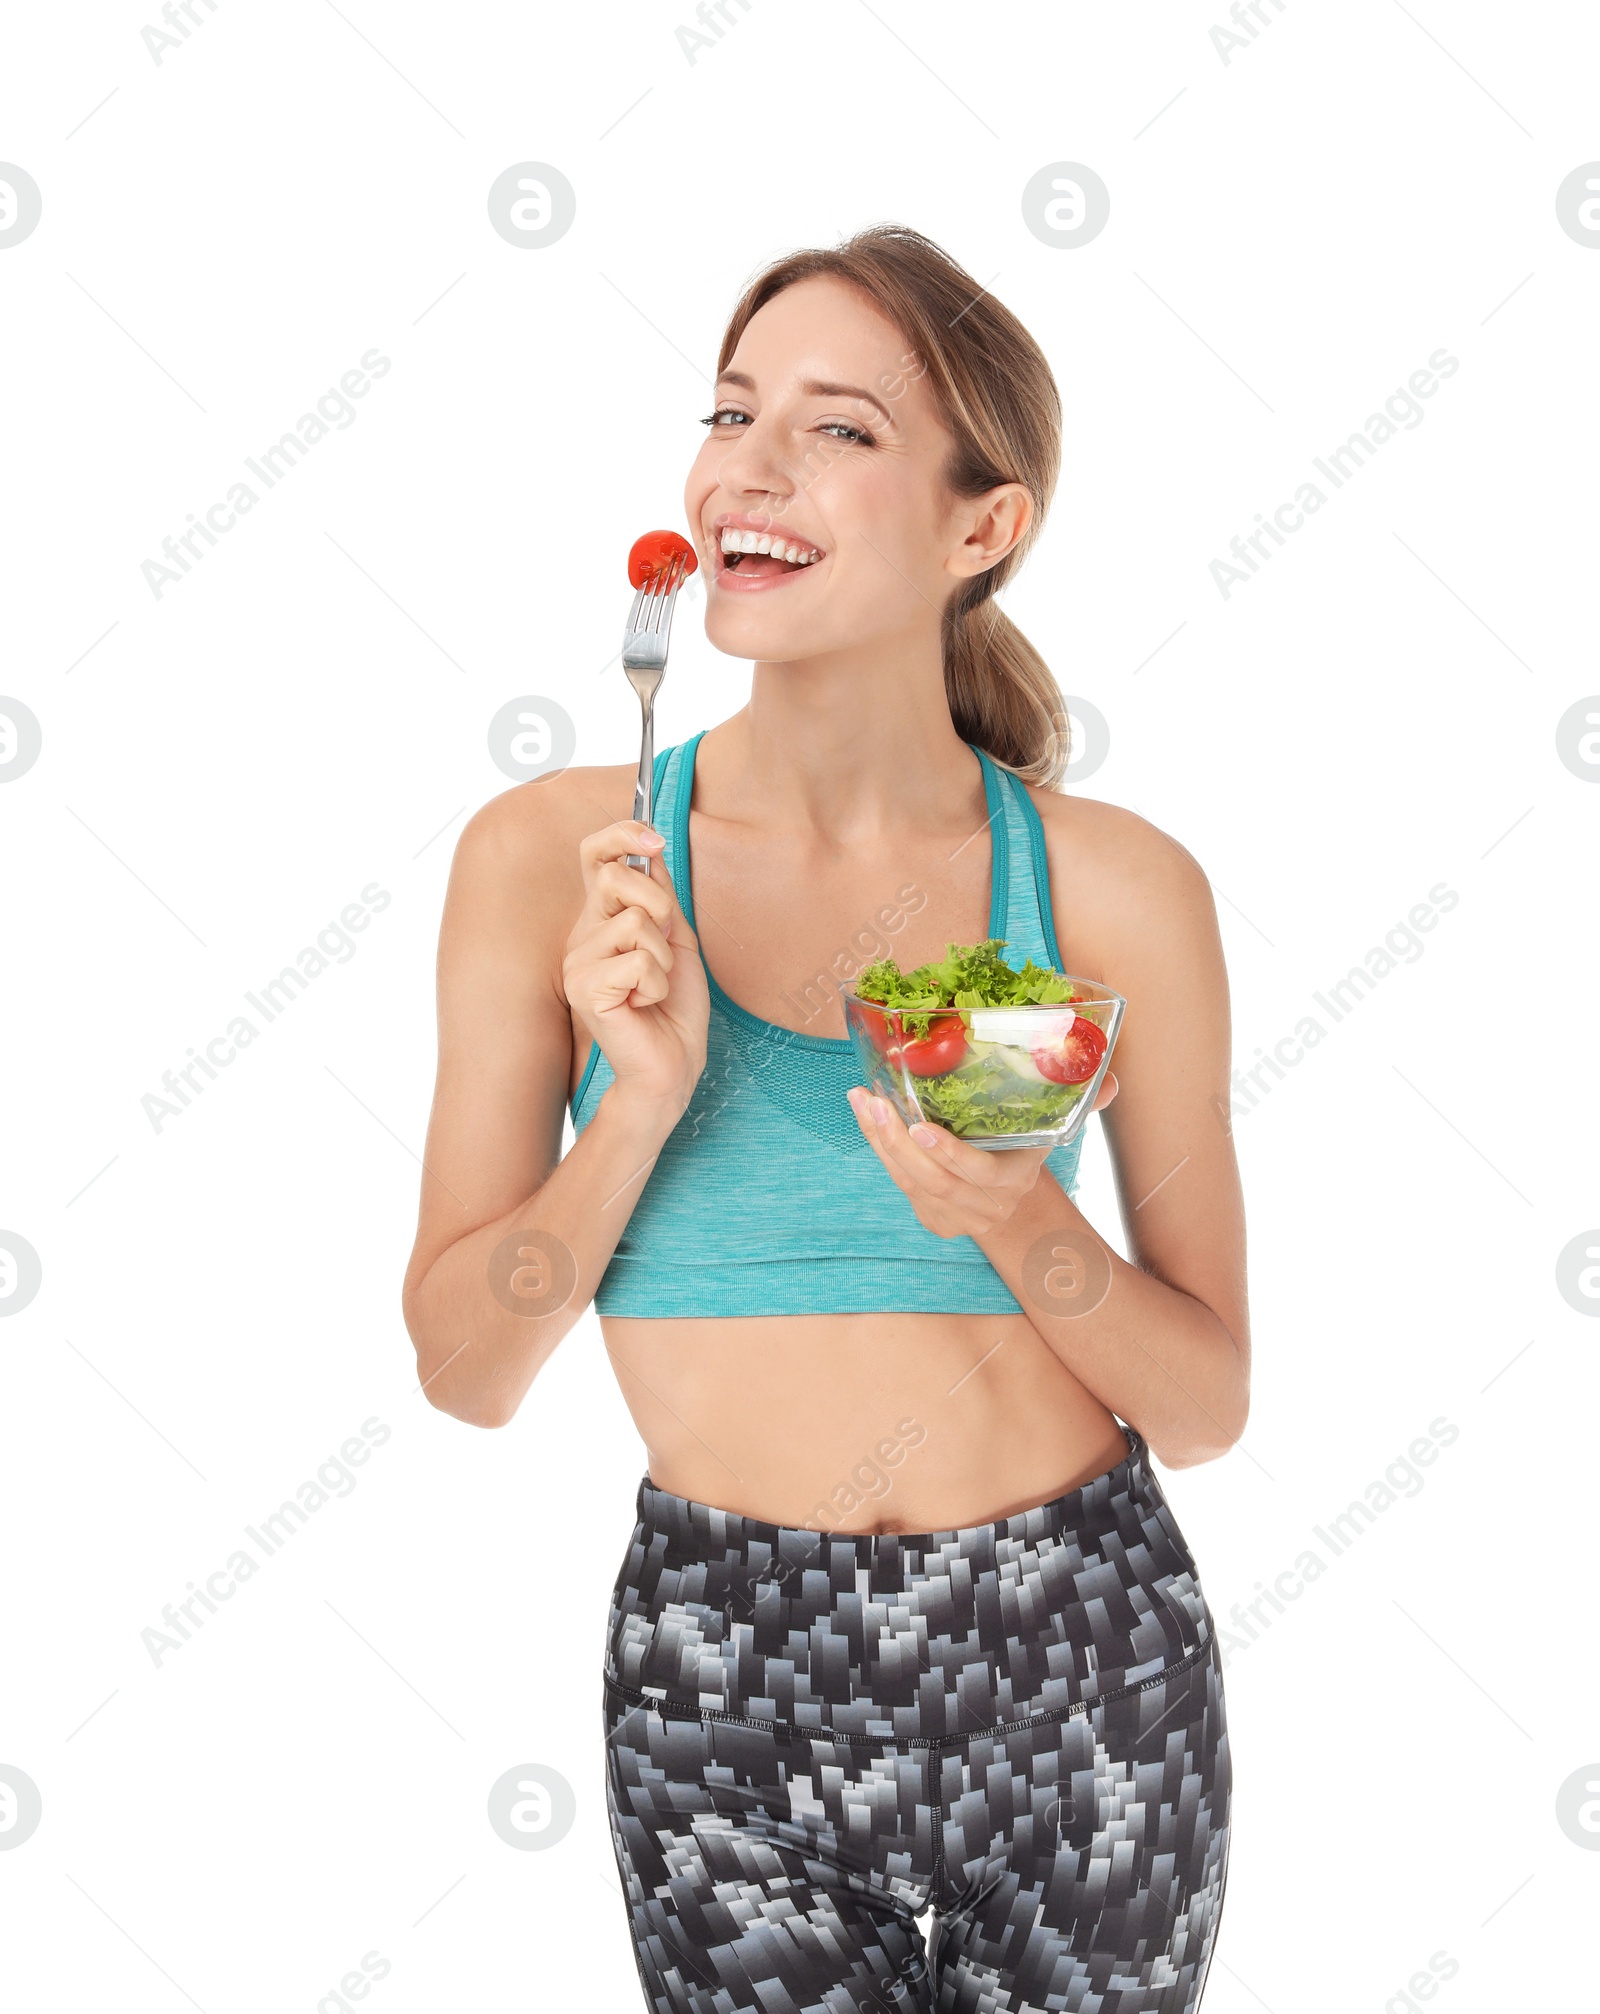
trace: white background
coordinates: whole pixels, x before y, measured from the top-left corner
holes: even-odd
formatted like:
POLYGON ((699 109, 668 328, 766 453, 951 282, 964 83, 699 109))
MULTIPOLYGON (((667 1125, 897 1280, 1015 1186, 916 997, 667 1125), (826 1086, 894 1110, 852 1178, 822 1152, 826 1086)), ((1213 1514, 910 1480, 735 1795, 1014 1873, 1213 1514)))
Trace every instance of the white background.
MULTIPOLYGON (((929 232, 1020 315, 1047 349, 1067 406, 1066 471, 1042 544, 1006 605, 1112 736, 1089 793, 1136 807, 1196 852, 1217 890, 1234 991, 1237 1060, 1248 1065, 1442 880, 1460 902, 1236 1128, 1250 1211, 1256 1379, 1244 1446, 1167 1484, 1223 1623, 1439 1418, 1459 1437, 1312 1587, 1229 1654, 1236 1838, 1206 2014, 1380 2014, 1437 1952, 1458 1968, 1433 1997, 1453 2011, 1582 2004, 1600 1863, 1557 1825, 1559 1787, 1599 1762, 1592 1499, 1599 1329, 1556 1291, 1557 1253, 1600 1221, 1594 1169, 1595 782, 1557 759, 1557 720, 1600 687, 1594 649, 1597 248, 1558 227, 1556 187, 1599 152, 1600 22, 1583 7, 1289 0, 1225 63, 1203 6, 753 5, 690 63, 687 1, 554 10, 222 0, 157 64, 137 8, 99 3, 9 17, 0 146, 43 190, 40 227, 2 255, 4 649, 0 685, 42 721, 41 760, 0 792, 9 989, 1 1222, 42 1254, 42 1291, 1 1327, 5 1641, 0 1759, 39 1786, 43 1823, 0 1862, 6 1972, 26 2009, 311 2010, 370 1951, 391 1967, 367 2000, 381 2010, 639 2004, 602 1807, 599 1652, 642 1457, 587 1313, 504 1432, 467 1429, 418 1398, 398 1306, 431 1081, 433 944, 454 833, 506 781, 486 755, 487 721, 510 698, 553 697, 576 721, 580 764, 632 760, 638 709, 616 666, 628 541, 676 522, 722 322, 745 278, 774 253, 889 218, 929 232), (140 1102, 372 881, 393 897, 356 944, 180 1115, 154 1128, 140 1102), (1224 599, 1208 569, 1442 346, 1461 368, 1259 573, 1224 599), (370 1417, 390 1440, 189 1643, 154 1664, 140 1637, 370 1417), (140 569, 374 346, 393 366, 335 431, 159 599, 140 569), (572 1832, 549 1851, 513 1852, 486 1822, 489 1785, 526 1762, 561 1771, 578 1799, 572 1832), (488 227, 488 185, 522 161, 556 164, 578 192, 574 228, 544 249, 512 247, 488 227), (1023 184, 1056 161, 1088 163, 1111 190, 1110 225, 1080 249, 1043 244, 1023 224, 1023 184)), ((709 651, 688 602, 658 714, 663 747, 739 706, 747 669, 709 651)), ((1096 1131, 1082 1203, 1109 1234, 1116 1214, 1096 1131)))

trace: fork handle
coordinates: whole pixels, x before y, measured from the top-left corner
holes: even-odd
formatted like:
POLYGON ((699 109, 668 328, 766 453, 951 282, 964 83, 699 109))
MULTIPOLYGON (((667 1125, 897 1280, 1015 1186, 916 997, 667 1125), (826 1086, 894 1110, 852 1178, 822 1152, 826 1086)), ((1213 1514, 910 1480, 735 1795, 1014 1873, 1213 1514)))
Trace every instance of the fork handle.
MULTIPOLYGON (((640 760, 634 793, 633 818, 648 825, 653 822, 653 776, 654 758, 653 735, 653 703, 645 702, 643 712, 640 760)), ((648 856, 631 854, 626 857, 626 865, 650 876, 650 861, 648 856)))

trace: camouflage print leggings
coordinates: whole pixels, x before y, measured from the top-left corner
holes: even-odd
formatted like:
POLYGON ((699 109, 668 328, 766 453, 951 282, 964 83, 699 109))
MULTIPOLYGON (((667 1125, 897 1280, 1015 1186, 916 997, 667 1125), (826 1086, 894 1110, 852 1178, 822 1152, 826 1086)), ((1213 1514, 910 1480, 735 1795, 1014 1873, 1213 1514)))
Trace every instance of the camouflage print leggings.
POLYGON ((1231 1775, 1219 1654, 1195 1565, 1135 1430, 1126 1429, 1128 1457, 1052 1503, 985 1525, 931 1534, 841 1534, 775 1526, 641 1486, 636 1531, 613 1596, 605 1690, 610 1820, 647 2005, 661 2014, 1191 2014, 1198 2004, 1223 1904, 1231 1775), (916 1919, 932 1909, 930 1941, 916 1919))

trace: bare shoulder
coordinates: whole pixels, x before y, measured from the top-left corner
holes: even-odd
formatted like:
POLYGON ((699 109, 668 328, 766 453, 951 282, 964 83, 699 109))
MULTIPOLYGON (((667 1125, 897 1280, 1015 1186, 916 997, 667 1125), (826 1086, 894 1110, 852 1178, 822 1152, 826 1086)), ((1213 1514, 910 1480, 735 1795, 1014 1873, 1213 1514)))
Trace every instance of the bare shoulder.
POLYGON ((622 765, 571 767, 554 776, 516 785, 484 803, 468 820, 457 841, 452 872, 452 889, 504 897, 516 893, 535 905, 563 906, 569 897, 581 895, 581 873, 577 851, 580 840, 615 819, 631 816, 635 768, 622 765))
POLYGON ((1207 876, 1195 856, 1175 838, 1135 812, 1110 803, 1029 786, 1029 795, 1038 811, 1045 837, 1054 917, 1064 956, 1085 955, 1092 961, 1084 976, 1105 976, 1091 968, 1105 959, 1135 958, 1143 947, 1175 949, 1175 939, 1213 943, 1217 936, 1215 905, 1207 876))
POLYGON ((483 804, 467 822, 457 839, 440 928, 440 980, 482 1002, 560 1000, 560 967, 565 945, 585 901, 579 842, 617 817, 630 816, 635 771, 631 765, 577 768, 512 787, 483 804))

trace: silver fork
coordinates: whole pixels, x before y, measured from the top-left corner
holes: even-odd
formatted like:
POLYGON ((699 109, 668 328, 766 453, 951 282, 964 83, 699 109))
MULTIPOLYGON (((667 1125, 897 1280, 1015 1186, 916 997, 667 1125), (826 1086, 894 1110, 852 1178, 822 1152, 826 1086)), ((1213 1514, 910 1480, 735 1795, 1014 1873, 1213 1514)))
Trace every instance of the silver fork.
MULTIPOLYGON (((653 704, 665 672, 672 616, 678 591, 686 575, 686 561, 681 553, 655 574, 638 590, 630 614, 621 653, 624 670, 642 705, 641 751, 634 796, 633 816, 636 821, 651 824, 653 812, 653 704)), ((625 864, 650 875, 649 856, 629 854, 625 864)))

